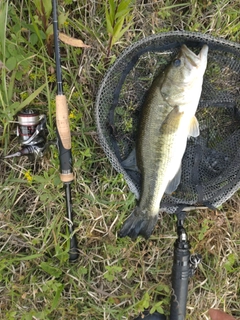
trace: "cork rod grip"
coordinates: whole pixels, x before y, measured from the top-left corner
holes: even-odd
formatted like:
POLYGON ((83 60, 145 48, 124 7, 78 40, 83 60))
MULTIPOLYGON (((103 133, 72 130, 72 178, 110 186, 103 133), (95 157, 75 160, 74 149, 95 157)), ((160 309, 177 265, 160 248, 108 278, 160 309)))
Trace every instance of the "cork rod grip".
POLYGON ((71 136, 69 123, 68 114, 68 109, 66 97, 65 95, 57 95, 56 98, 56 123, 58 131, 63 147, 67 150, 71 149, 71 136))
POLYGON ((68 183, 73 181, 74 180, 74 176, 72 172, 65 174, 60 174, 60 178, 63 183, 68 183))

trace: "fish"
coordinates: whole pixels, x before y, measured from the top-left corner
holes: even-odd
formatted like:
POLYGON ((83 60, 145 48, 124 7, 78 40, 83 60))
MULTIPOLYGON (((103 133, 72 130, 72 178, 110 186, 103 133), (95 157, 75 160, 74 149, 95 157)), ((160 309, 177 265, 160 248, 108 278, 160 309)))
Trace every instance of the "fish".
POLYGON ((119 233, 119 237, 123 237, 128 236, 134 240, 139 236, 148 239, 152 233, 157 222, 160 209, 160 203, 164 194, 172 194, 177 188, 181 179, 181 173, 182 159, 186 149, 188 137, 196 137, 200 134, 198 121, 195 115, 199 102, 202 90, 203 79, 207 64, 208 46, 204 43, 198 55, 193 52, 183 43, 178 53, 168 67, 154 79, 146 95, 141 111, 136 142, 136 157, 137 167, 141 174, 141 191, 140 198, 135 208, 124 223, 119 233))

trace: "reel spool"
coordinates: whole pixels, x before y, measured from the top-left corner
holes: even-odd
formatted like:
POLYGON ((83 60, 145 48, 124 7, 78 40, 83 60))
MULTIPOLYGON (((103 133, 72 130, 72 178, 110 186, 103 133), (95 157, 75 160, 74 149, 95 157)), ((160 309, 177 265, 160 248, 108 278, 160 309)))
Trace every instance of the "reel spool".
POLYGON ((39 116, 39 113, 32 110, 25 110, 27 111, 20 112, 17 117, 18 117, 17 135, 19 138, 19 143, 22 144, 26 144, 33 143, 35 144, 39 141, 32 141, 34 140, 38 140, 42 138, 38 136, 38 139, 34 139, 36 138, 36 132, 37 126, 41 120, 43 116, 39 116), (30 137, 31 139, 30 143, 29 141, 30 137))
POLYGON ((100 143, 110 162, 117 172, 122 173, 131 191, 139 199, 141 191, 141 174, 125 164, 134 148, 137 137, 137 128, 140 110, 146 93, 156 75, 163 71, 176 55, 182 44, 186 44, 189 49, 197 53, 204 44, 209 45, 208 64, 204 77, 202 93, 196 115, 200 125, 200 137, 188 139, 187 147, 182 162, 182 171, 181 182, 176 191, 171 195, 164 195, 160 205, 160 210, 171 214, 203 207, 218 207, 233 195, 240 188, 240 50, 240 45, 232 42, 197 33, 180 31, 160 34, 148 37, 135 43, 124 51, 109 70, 103 80, 98 92, 95 113, 97 129, 100 143))

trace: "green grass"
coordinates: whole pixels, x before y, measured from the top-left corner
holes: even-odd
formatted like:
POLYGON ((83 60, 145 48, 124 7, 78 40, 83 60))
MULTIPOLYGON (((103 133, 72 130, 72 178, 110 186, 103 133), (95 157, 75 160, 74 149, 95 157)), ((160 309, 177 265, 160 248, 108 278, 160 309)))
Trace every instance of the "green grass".
MULTIPOLYGON (((87 319, 98 320, 131 319, 146 307, 168 312, 173 245, 175 240, 175 220, 165 213, 148 242, 139 238, 135 243, 128 239, 117 239, 117 233, 123 221, 135 205, 135 201, 122 176, 113 169, 99 145, 94 120, 94 104, 98 88, 109 66, 125 48, 142 37, 155 33, 180 29, 207 33, 238 42, 240 26, 238 1, 183 1, 136 1, 123 22, 122 28, 127 28, 121 36, 117 27, 107 25, 105 15, 111 1, 59 1, 59 12, 62 16, 61 31, 82 40, 92 48, 88 49, 74 48, 61 44, 64 87, 71 115, 72 145, 75 180, 72 186, 73 205, 80 257, 76 264, 68 264, 68 241, 64 194, 58 174, 59 168, 57 148, 51 147, 48 156, 42 159, 35 169, 26 158, 0 161, 0 319, 14 320, 43 319, 87 319)), ((47 115, 49 139, 55 139, 55 109, 54 100, 56 92, 54 69, 55 65, 49 41, 49 27, 52 17, 35 9, 39 1, 30 0, 4 1, 0 4, 0 59, 2 63, 0 89, 0 133, 1 153, 5 154, 19 148, 14 132, 13 120, 17 112, 27 103, 47 115)), ((205 210, 189 213, 186 223, 192 245, 192 251, 202 254, 203 262, 189 285, 188 319, 208 319, 207 310, 211 307, 221 308, 240 317, 239 308, 240 269, 239 265, 240 239, 239 196, 235 195, 233 199, 224 204, 220 214, 205 210)))

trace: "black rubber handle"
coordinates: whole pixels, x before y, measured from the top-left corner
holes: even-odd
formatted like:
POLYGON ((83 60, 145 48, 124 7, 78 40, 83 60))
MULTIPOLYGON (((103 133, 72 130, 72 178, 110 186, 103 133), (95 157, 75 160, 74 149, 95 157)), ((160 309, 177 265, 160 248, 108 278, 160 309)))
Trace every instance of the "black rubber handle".
POLYGON ((59 135, 59 131, 57 129, 58 147, 59 154, 60 168, 60 179, 61 179, 63 183, 68 182, 72 182, 73 180, 73 176, 72 161, 72 157, 71 148, 66 149, 63 145, 62 141, 59 135))

